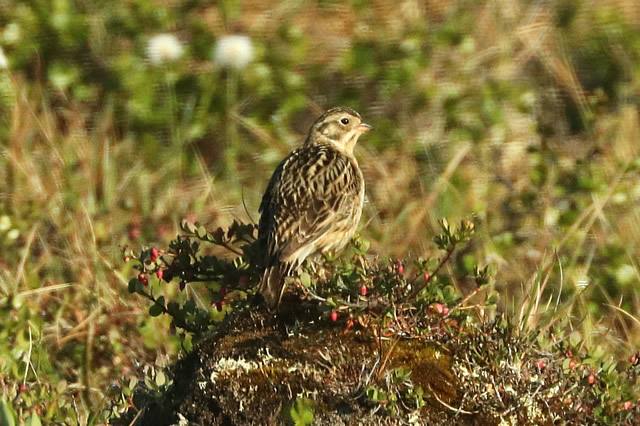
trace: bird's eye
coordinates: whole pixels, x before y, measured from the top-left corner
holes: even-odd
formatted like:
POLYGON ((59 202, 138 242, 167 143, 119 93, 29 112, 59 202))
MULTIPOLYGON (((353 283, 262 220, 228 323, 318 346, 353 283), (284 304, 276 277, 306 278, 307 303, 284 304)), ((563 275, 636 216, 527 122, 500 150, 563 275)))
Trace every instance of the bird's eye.
POLYGON ((344 125, 350 124, 349 123, 349 119, 345 117, 346 118, 343 118, 339 121, 344 125))

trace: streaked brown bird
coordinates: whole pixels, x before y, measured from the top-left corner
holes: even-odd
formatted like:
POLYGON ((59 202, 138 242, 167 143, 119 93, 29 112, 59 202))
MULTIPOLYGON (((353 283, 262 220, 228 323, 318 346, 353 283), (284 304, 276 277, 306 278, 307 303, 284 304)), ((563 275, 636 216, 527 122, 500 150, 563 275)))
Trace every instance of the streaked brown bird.
POLYGON ((354 148, 360 136, 372 128, 362 121, 360 115, 350 108, 337 107, 329 110, 319 117, 311 127, 303 145, 289 154, 277 167, 270 180, 260 205, 259 238, 263 245, 265 255, 264 270, 259 291, 270 309, 278 306, 284 290, 285 278, 291 275, 307 257, 320 253, 336 252, 342 249, 352 238, 361 217, 365 187, 363 176, 354 154, 354 148))

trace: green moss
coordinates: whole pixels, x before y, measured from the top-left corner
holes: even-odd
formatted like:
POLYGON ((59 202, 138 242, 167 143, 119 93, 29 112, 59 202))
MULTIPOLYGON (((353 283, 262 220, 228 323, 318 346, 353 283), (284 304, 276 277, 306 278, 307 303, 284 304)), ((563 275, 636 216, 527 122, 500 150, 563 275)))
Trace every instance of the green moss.
MULTIPOLYGON (((452 358, 445 347, 413 340, 398 342, 390 361, 390 365, 394 368, 403 367, 409 368, 411 372, 411 379, 414 385, 419 386, 424 390, 433 392, 438 398, 450 404, 459 398, 457 381, 451 370, 452 358)), ((436 408, 441 409, 442 405, 436 405, 436 408)))

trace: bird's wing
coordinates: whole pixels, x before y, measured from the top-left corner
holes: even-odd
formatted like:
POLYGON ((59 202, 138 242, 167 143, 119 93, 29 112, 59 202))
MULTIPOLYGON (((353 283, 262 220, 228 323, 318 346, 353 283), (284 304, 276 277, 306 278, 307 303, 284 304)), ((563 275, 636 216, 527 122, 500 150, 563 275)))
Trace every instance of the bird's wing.
MULTIPOLYGON (((293 152, 279 165, 271 179, 261 203, 259 231, 260 236, 265 239, 267 255, 271 260, 300 262, 305 259, 287 259, 294 253, 312 243, 344 219, 351 215, 354 207, 358 202, 361 183, 355 164, 343 154, 331 148, 323 146, 307 146, 293 152)), ((311 246, 304 257, 314 251, 311 246)))

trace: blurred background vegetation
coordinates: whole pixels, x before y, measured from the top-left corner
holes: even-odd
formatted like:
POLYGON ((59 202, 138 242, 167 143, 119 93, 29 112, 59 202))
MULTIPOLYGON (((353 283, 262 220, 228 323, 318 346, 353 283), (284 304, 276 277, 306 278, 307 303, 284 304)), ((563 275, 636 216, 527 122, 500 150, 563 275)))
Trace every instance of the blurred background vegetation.
POLYGON ((91 423, 104 421, 114 399, 113 385, 127 385, 143 365, 161 365, 180 350, 179 340, 168 335, 167 318, 149 318, 144 301, 127 296, 126 280, 134 272, 122 260, 122 247, 167 243, 177 232, 180 218, 197 220, 209 227, 255 218, 264 186, 279 160, 300 142, 314 118, 331 105, 355 107, 375 129, 362 140, 356 151, 368 185, 361 232, 377 253, 394 256, 434 254, 432 238, 442 216, 454 220, 476 214, 480 236, 453 264, 462 271, 476 263, 491 265, 502 311, 517 312, 541 283, 546 283, 544 298, 527 318, 531 328, 548 320, 569 330, 572 338, 609 355, 624 356, 640 345, 640 209, 640 115, 640 3, 633 0, 474 1, 470 0, 285 1, 113 0, 0 0, 0 347, 0 387, 23 419, 35 412, 48 421, 91 423))

